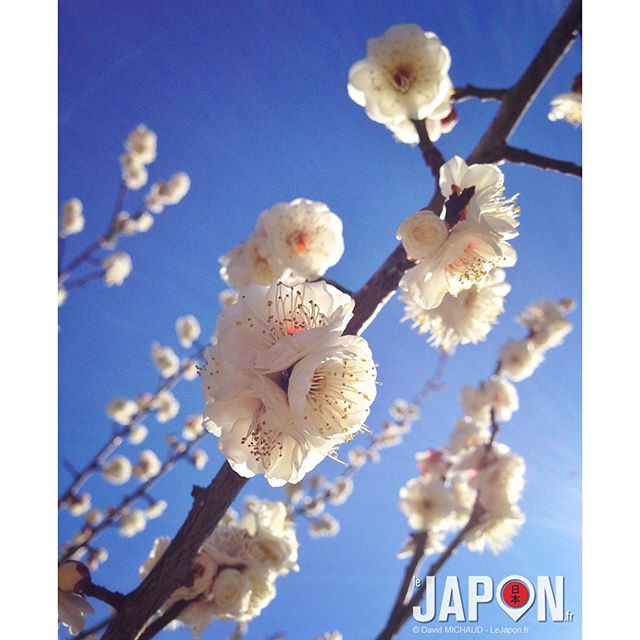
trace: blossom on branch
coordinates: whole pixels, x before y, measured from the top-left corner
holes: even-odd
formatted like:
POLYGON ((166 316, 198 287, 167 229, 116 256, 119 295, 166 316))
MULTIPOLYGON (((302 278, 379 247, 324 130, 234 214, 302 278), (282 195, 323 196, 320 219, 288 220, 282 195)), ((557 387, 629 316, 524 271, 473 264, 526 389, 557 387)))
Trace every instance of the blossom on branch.
POLYGON ((200 324, 194 315, 180 316, 176 321, 176 331, 178 339, 182 347, 186 348, 190 348, 199 337, 201 332, 200 324))
POLYGON ((434 33, 423 31, 417 24, 405 24, 391 27, 380 37, 367 40, 367 57, 355 63, 349 71, 348 92, 351 99, 364 108, 368 116, 373 120, 392 127, 410 120, 422 120, 431 116, 451 96, 452 86, 448 74, 451 62, 449 51, 434 33))
POLYGON ((102 469, 102 476, 109 482, 116 485, 120 485, 126 483, 131 477, 133 467, 129 459, 121 455, 119 455, 112 458, 102 469))
POLYGON ((116 252, 103 259, 101 264, 104 270, 103 280, 107 286, 121 285, 131 272, 132 268, 132 262, 130 256, 124 252, 116 252))
POLYGON ((376 367, 366 340, 359 337, 341 335, 352 315, 354 300, 334 287, 321 281, 291 287, 281 284, 269 287, 251 286, 241 291, 238 302, 223 311, 217 323, 218 343, 207 350, 202 382, 205 399, 205 426, 219 438, 219 448, 237 473, 245 477, 263 473, 274 487, 289 482, 296 483, 328 455, 335 456, 336 448, 360 432, 376 393, 376 367))
POLYGON ((61 238, 63 238, 80 232, 84 229, 85 221, 83 214, 83 206, 81 201, 77 198, 72 198, 64 203, 60 224, 61 229, 59 234, 61 238))
MULTIPOLYGON (((200 636, 213 619, 247 621, 257 616, 275 596, 275 579, 297 569, 298 544, 293 523, 288 519, 285 505, 280 502, 271 502, 250 497, 246 499, 244 516, 240 519, 232 512, 228 513, 210 536, 206 539, 192 563, 193 582, 190 586, 177 589, 162 607, 161 612, 167 610, 172 604, 181 600, 187 600, 191 603, 176 617, 179 622, 191 626, 194 636, 200 636)), ((170 542, 170 538, 159 538, 155 542, 148 558, 140 568, 140 578, 145 578, 165 552, 170 542)))
POLYGON ((180 360, 174 351, 170 347, 161 345, 157 343, 153 343, 151 351, 152 360, 163 378, 169 378, 175 375, 180 368, 180 360))
POLYGON ((574 80, 571 92, 562 93, 554 97, 550 103, 550 110, 547 118, 552 121, 563 120, 577 128, 582 124, 582 74, 579 74, 574 80))
POLYGON ((487 276, 469 288, 461 292, 456 296, 446 293, 438 307, 431 309, 424 308, 421 296, 414 298, 407 291, 402 294, 401 299, 405 304, 403 320, 412 320, 412 328, 417 329, 420 334, 429 333, 428 343, 438 349, 442 349, 448 353, 453 353, 459 344, 474 344, 484 341, 498 318, 504 312, 504 299, 511 289, 511 285, 505 281, 505 271, 496 267, 487 276))
POLYGON ((325 274, 328 268, 336 264, 344 253, 343 229, 341 219, 322 202, 299 198, 287 203, 279 203, 262 213, 252 236, 220 259, 222 266, 220 273, 222 278, 235 288, 242 288, 252 284, 270 285, 279 282, 294 284, 307 279, 313 280, 325 274))
POLYGON ((87 602, 82 594, 82 590, 90 581, 90 576, 87 567, 80 562, 68 561, 58 566, 58 621, 68 628, 69 635, 74 636, 81 632, 86 623, 85 615, 95 613, 92 606, 87 602))

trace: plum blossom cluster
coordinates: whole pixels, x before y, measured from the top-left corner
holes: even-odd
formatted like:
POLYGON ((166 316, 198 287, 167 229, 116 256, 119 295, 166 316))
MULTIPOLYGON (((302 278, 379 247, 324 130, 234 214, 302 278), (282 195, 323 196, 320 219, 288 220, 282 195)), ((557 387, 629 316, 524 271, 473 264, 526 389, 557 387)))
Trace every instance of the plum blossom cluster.
MULTIPOLYGON (((285 505, 281 502, 272 502, 249 496, 242 519, 231 509, 202 545, 192 564, 193 581, 191 586, 182 587, 175 591, 161 609, 160 614, 181 601, 187 603, 177 618, 177 622, 191 627, 194 636, 198 637, 214 619, 244 621, 254 619, 276 596, 275 579, 297 569, 298 543, 293 522, 289 519, 285 505)), ((170 538, 156 538, 149 556, 140 568, 140 576, 143 580, 158 562, 170 544, 170 538)))
POLYGON ((268 285, 280 282, 295 284, 307 280, 314 280, 320 277, 341 258, 344 251, 343 230, 342 221, 325 203, 299 198, 289 203, 279 203, 260 214, 255 230, 251 236, 220 259, 222 266, 220 272, 222 279, 235 289, 240 289, 251 284, 268 285))
MULTIPOLYGON (((496 554, 508 547, 524 522, 524 516, 518 504, 524 487, 525 462, 522 457, 512 452, 506 445, 495 442, 500 425, 510 420, 519 407, 518 392, 510 380, 522 380, 524 370, 521 364, 515 365, 504 358, 512 352, 512 341, 500 350, 500 358, 494 374, 475 388, 463 387, 460 394, 463 416, 456 424, 446 448, 431 450, 416 455, 420 476, 412 479, 400 490, 400 509, 407 516, 409 525, 414 531, 401 550, 400 557, 415 553, 418 533, 422 534, 425 555, 443 551, 446 535, 463 529, 463 541, 471 551, 483 551, 486 547, 496 554)), ((565 316, 574 306, 568 299, 556 303, 542 301, 528 307, 519 319, 529 330, 528 338, 522 342, 521 349, 543 349, 558 345, 571 328, 565 316), (533 346, 543 343, 545 347, 533 346)), ((533 367, 525 369, 528 376, 533 372, 533 367)))
POLYGON ((451 62, 449 51, 441 42, 436 34, 423 31, 417 24, 404 24, 391 27, 381 36, 367 41, 367 57, 355 63, 349 71, 348 92, 353 101, 364 108, 369 118, 386 126, 401 143, 416 144, 420 140, 412 121, 425 120, 430 141, 436 141, 441 134, 451 131, 457 122, 457 114, 451 103, 454 90, 449 74, 451 62))
POLYGON ((376 394, 376 367, 366 339, 342 334, 352 316, 354 302, 351 297, 323 281, 289 286, 282 284, 268 286, 252 285, 240 291, 238 302, 223 310, 217 322, 217 344, 205 351, 206 365, 202 373, 202 387, 205 400, 204 426, 219 438, 218 446, 236 472, 245 477, 263 473, 272 486, 281 486, 288 482, 296 484, 326 456, 336 457, 337 448, 363 430, 370 406, 376 394))
POLYGON ((468 165, 457 155, 440 168, 439 185, 446 202, 442 212, 419 211, 403 221, 397 232, 408 257, 418 263, 404 274, 400 286, 405 307, 405 318, 411 320, 420 333, 429 333, 431 345, 452 353, 458 344, 476 343, 484 340, 504 308, 504 298, 510 290, 502 268, 515 265, 517 255, 508 241, 517 236, 519 208, 515 199, 504 197, 504 175, 496 165, 468 165), (448 215, 455 210, 453 219, 448 215))
POLYGON ((125 152, 120 158, 120 162, 122 170, 122 179, 130 190, 137 190, 141 188, 147 183, 148 179, 147 165, 151 164, 156 159, 157 153, 157 135, 144 124, 139 124, 129 135, 125 143, 125 152))
MULTIPOLYGON (((142 123, 130 133, 125 143, 125 153, 120 158, 122 170, 122 187, 117 199, 114 211, 106 231, 64 266, 59 267, 58 282, 58 307, 65 302, 71 289, 79 288, 94 280, 102 279, 108 287, 121 285, 130 274, 133 266, 130 255, 124 251, 113 252, 121 237, 146 232, 154 225, 154 214, 159 213, 168 205, 178 204, 190 189, 190 177, 184 172, 175 173, 167 182, 160 181, 152 185, 143 205, 133 215, 124 210, 128 193, 142 188, 148 181, 147 166, 156 159, 157 151, 157 135, 142 123), (72 278, 73 274, 79 267, 96 264, 100 269, 72 278), (101 250, 111 252, 100 260, 95 254, 101 250)), ((85 221, 82 202, 76 197, 64 202, 61 213, 59 239, 63 241, 70 236, 79 233, 84 229, 85 221)), ((62 262, 64 243, 62 243, 59 258, 62 262)))
POLYGON ((165 437, 170 450, 164 461, 151 449, 144 449, 137 454, 137 460, 114 452, 125 442, 134 446, 140 445, 147 438, 148 430, 142 421, 154 414, 158 423, 164 423, 173 419, 179 412, 180 404, 171 390, 181 379, 192 380, 197 376, 197 366, 206 348, 197 342, 200 332, 200 324, 193 315, 180 316, 176 323, 176 335, 182 346, 196 348, 195 352, 181 359, 170 347, 152 345, 152 356, 162 378, 155 392, 139 394, 135 399, 118 396, 107 405, 106 414, 114 423, 111 439, 84 468, 76 470, 69 465, 73 478, 69 487, 59 499, 59 507, 67 510, 72 517, 84 517, 84 522, 76 534, 62 546, 61 558, 83 559, 92 569, 107 559, 107 549, 90 546, 95 537, 108 526, 117 526, 122 537, 132 537, 145 529, 148 520, 162 516, 168 504, 150 495, 149 488, 154 481, 171 470, 178 460, 185 459, 199 470, 204 469, 208 461, 206 451, 196 447, 205 435, 202 415, 189 415, 182 426, 182 441, 172 433, 165 437), (93 506, 90 492, 79 492, 80 488, 97 471, 104 481, 115 486, 124 486, 133 478, 138 481, 138 487, 124 497, 119 506, 101 510, 93 506))
POLYGON ((550 109, 548 116, 549 120, 554 121, 563 120, 577 128, 582 124, 582 74, 580 73, 575 78, 570 92, 563 93, 556 96, 551 100, 550 109))

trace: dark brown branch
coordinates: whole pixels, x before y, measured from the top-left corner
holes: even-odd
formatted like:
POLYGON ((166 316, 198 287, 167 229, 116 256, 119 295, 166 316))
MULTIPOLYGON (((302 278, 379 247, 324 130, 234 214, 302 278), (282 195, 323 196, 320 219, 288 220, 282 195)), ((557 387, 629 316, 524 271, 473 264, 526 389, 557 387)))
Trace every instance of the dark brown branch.
POLYGON ((177 618, 192 601, 187 600, 180 600, 172 605, 171 607, 148 626, 139 637, 139 640, 149 640, 159 633, 161 631, 171 622, 177 618))
POLYGON ((561 18, 519 80, 508 91, 493 121, 468 159, 469 164, 495 162, 499 160, 501 148, 508 140, 549 76, 573 42, 581 25, 582 19, 582 11, 581 0, 572 0, 561 18))
POLYGON ((543 169, 577 177, 582 177, 582 167, 576 163, 561 160, 534 153, 527 150, 513 147, 509 145, 505 144, 502 151, 502 159, 512 163, 530 165, 543 169))
POLYGON ((411 584, 414 578, 416 572, 423 558, 428 539, 428 532, 418 532, 412 534, 414 541, 414 550, 413 555, 410 561, 406 566, 404 576, 399 588, 396 598, 392 607, 392 612, 400 609, 408 598, 411 591, 411 584))
POLYGON ((95 598, 110 605, 115 609, 119 609, 125 601, 126 596, 122 593, 110 591, 109 589, 91 582, 83 589, 83 593, 88 596, 95 598))
POLYGON ((137 637, 140 630, 178 588, 189 583, 191 576, 191 563, 202 543, 213 531, 217 524, 248 480, 240 476, 225 462, 213 480, 197 497, 184 523, 156 565, 144 581, 132 592, 127 596, 126 604, 109 626, 101 640, 130 640, 137 637))
POLYGON ((476 98, 482 101, 501 101, 508 95, 508 89, 502 88, 480 88, 470 84, 465 85, 467 86, 456 88, 452 100, 455 102, 461 102, 471 98, 476 98))
MULTIPOLYGON (((409 617, 414 607, 418 605, 424 594, 427 582, 425 578, 409 600, 393 608, 385 627, 375 640, 392 640, 409 617)), ((440 556, 431 565, 425 577, 435 576, 462 543, 469 532, 477 525, 481 515, 481 509, 477 501, 466 525, 462 528, 440 556)), ((425 550, 416 549, 409 566, 415 565, 419 562, 418 553, 422 555, 425 550)))
POLYGON ((467 187, 459 193, 453 193, 448 199, 445 204, 445 220, 452 228, 459 220, 462 213, 471 200, 475 192, 475 186, 467 187))
POLYGON ((432 174, 436 181, 436 186, 438 182, 440 169, 445 161, 439 150, 430 139, 428 133, 426 125, 426 120, 411 120, 419 137, 419 146, 426 164, 430 167, 432 174))

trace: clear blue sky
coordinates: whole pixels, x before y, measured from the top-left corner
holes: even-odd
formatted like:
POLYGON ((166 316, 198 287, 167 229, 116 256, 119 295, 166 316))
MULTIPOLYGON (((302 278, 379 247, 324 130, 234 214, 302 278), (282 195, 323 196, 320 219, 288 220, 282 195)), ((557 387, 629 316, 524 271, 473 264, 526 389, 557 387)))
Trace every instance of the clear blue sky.
MULTIPOLYGON (((218 257, 249 234, 259 212, 276 202, 301 196, 324 201, 345 221, 345 257, 328 275, 356 290, 395 246, 394 233, 401 219, 427 203, 433 187, 418 150, 398 143, 346 96, 348 67, 364 55, 366 39, 380 35, 392 24, 414 22, 438 34, 451 51, 453 83, 503 87, 516 79, 567 4, 566 0, 488 1, 211 2, 62 0, 60 4, 60 201, 76 196, 85 203, 86 231, 67 242, 70 256, 103 230, 112 209, 119 178, 118 158, 128 131, 142 121, 158 133, 158 160, 149 168, 152 181, 183 169, 192 177, 192 190, 181 205, 167 209, 149 233, 122 241, 134 262, 133 273, 122 287, 108 289, 96 283, 70 297, 60 314, 60 454, 82 465, 111 430, 103 408, 115 396, 154 390, 158 378, 148 355, 153 340, 178 347, 173 328, 177 315, 196 314, 209 336, 219 311, 218 257)), ((397 508, 397 489, 415 474, 414 452, 443 444, 460 413, 456 390, 490 375, 500 344, 523 334, 514 317, 529 303, 543 297, 581 297, 581 185, 578 180, 524 167, 506 166, 507 193, 519 192, 522 211, 517 266, 507 272, 513 286, 503 318, 484 345, 461 348, 447 367, 447 390, 435 398, 402 447, 383 451, 383 461, 358 473, 354 494, 346 505, 330 509, 343 526, 336 538, 311 540, 299 525, 301 572, 278 579, 278 597, 251 625, 249 638, 259 640, 284 630, 288 640, 310 640, 330 629, 340 629, 348 640, 372 639, 385 620, 404 566, 394 555, 407 534, 406 520, 397 508)), ((578 613, 574 624, 529 624, 531 640, 580 638, 580 342, 580 309, 572 315, 575 329, 561 348, 550 352, 535 376, 518 385, 521 409, 503 431, 502 440, 527 458, 528 471, 523 506, 528 520, 512 549, 498 556, 458 552, 444 573, 455 575, 564 575, 567 579, 567 608, 578 613)), ((369 421, 377 429, 394 398, 412 396, 434 369, 436 353, 401 320, 402 307, 394 298, 367 331, 383 383, 369 421)), ((169 510, 134 539, 120 539, 113 531, 102 537, 112 556, 97 572, 95 581, 125 592, 137 584, 137 569, 157 535, 173 535, 190 507, 190 485, 207 482, 221 463, 213 436, 203 444, 212 459, 203 473, 183 465, 160 483, 155 493, 169 499, 169 510)), ((556 70, 511 142, 544 154, 580 162, 580 131, 546 120, 549 98, 568 89, 581 64, 579 42, 556 70)), ((460 125, 438 143, 445 156, 467 155, 497 108, 470 100, 459 106, 460 125)), ((202 409, 198 382, 178 386, 182 418, 202 409)), ((148 444, 162 453, 165 433, 180 430, 181 420, 162 426, 150 418, 148 444)), ((87 485, 97 506, 108 506, 111 488, 96 479, 87 485)), ((273 499, 282 494, 257 477, 245 491, 273 499)), ((480 619, 485 625, 509 622, 496 606, 480 619)), ((230 627, 215 622, 203 637, 226 638, 230 627)), ((59 531, 65 539, 79 522, 63 513, 59 531)), ((331 478, 340 468, 328 459, 317 470, 331 478)), ((190 635, 184 630, 164 633, 179 640, 190 635)), ((60 467, 60 484, 67 485, 68 473, 60 467)), ((121 451, 133 457, 136 449, 126 444, 121 451)), ((399 637, 414 638, 409 624, 399 637)), ((133 211, 141 196, 128 201, 133 211)))

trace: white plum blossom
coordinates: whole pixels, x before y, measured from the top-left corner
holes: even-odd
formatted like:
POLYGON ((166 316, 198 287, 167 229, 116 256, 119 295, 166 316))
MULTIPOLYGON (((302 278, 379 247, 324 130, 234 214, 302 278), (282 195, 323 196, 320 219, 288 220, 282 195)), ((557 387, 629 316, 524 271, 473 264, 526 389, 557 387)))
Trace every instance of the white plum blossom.
POLYGON ((454 226, 445 242, 431 257, 420 260, 417 265, 406 272, 401 280, 400 287, 414 300, 420 300, 422 306, 427 309, 432 309, 440 305, 447 293, 455 296, 481 281, 497 266, 506 267, 513 266, 516 261, 516 254, 512 247, 485 224, 465 219, 454 226))
POLYGON ((181 366, 182 376, 185 381, 191 381, 197 378, 199 373, 199 369, 198 360, 186 358, 181 361, 181 366))
POLYGON ((166 509, 168 505, 165 500, 157 500, 152 504, 148 506, 145 510, 145 515, 148 520, 158 518, 163 514, 166 509))
POLYGON ((517 392, 514 386, 502 376, 496 375, 483 382, 478 390, 466 386, 461 389, 460 400, 465 416, 474 421, 481 427, 487 426, 491 421, 491 415, 493 411, 495 420, 501 422, 510 420, 514 411, 518 411, 519 405, 517 392))
POLYGON ((60 237, 64 238, 71 235, 79 233, 84 229, 85 221, 83 214, 83 206, 81 201, 77 198, 72 198, 64 203, 60 223, 60 237))
POLYGON ((181 346, 185 348, 190 348, 199 337, 201 332, 200 324, 196 317, 192 315, 188 315, 184 316, 180 316, 176 321, 176 333, 181 346))
POLYGON ((208 461, 208 455, 203 449, 197 449, 193 452, 192 459, 194 465, 197 470, 202 470, 206 465, 208 461))
POLYGON ((337 535, 340 530, 340 525, 338 520, 328 513, 324 513, 319 517, 309 521, 309 535, 314 538, 325 537, 331 537, 337 535))
POLYGON ((353 448, 349 450, 347 455, 350 466, 355 468, 359 468, 365 464, 368 459, 368 455, 367 451, 364 447, 358 446, 353 448))
POLYGON ((413 260, 418 260, 432 256, 443 245, 449 234, 447 223, 430 210, 420 210, 402 222, 396 233, 396 237, 401 241, 408 257, 413 260))
POLYGON ((88 512, 91 507, 91 496, 88 492, 83 494, 72 496, 68 499, 67 506, 69 513, 73 516, 79 516, 88 512))
MULTIPOLYGON (((440 306, 447 294, 454 297, 475 286, 482 287, 482 281, 491 281, 486 277, 497 267, 510 267, 516 263, 517 255, 508 241, 518 235, 517 229, 519 209, 515 203, 515 198, 504 198, 504 175, 495 165, 468 165, 457 155, 441 167, 439 178, 440 189, 447 202, 442 215, 411 217, 400 226, 399 233, 408 255, 418 261, 416 266, 406 271, 399 285, 405 293, 404 299, 411 304, 411 310, 420 327, 424 309, 428 311, 440 306), (427 237, 433 240, 433 247, 426 245, 421 249, 412 239, 410 232, 413 226, 422 236, 422 223, 448 230, 446 236, 431 230, 427 237), (470 188, 474 189, 469 200, 455 216, 445 222, 448 201, 470 188), (421 224, 411 225, 414 218, 421 224), (407 229, 402 233, 403 225, 407 229)), ((441 328, 437 340, 447 343, 446 328, 441 328)), ((429 313, 423 320, 429 321, 429 313)))
POLYGON ((255 233, 243 243, 231 249, 228 253, 219 259, 221 265, 220 274, 221 278, 232 287, 239 289, 255 284, 266 285, 289 279, 290 271, 280 265, 271 254, 268 249, 264 233, 255 233))
POLYGON ((132 271, 132 262, 130 256, 125 252, 116 252, 106 257, 101 264, 104 270, 103 280, 107 286, 122 285, 124 281, 132 271))
POLYGON ((157 343, 153 343, 151 350, 151 356, 154 363, 163 378, 169 378, 175 375, 180 368, 180 359, 170 347, 161 345, 157 343))
MULTIPOLYGON (((457 112, 451 103, 449 98, 443 102, 440 104, 426 120, 426 129, 430 141, 435 142, 440 138, 443 133, 450 133, 458 122, 458 117, 457 112)), ((411 120, 407 119, 398 122, 386 123, 385 126, 394 134, 394 138, 399 142, 414 145, 419 143, 419 135, 414 124, 411 120)), ((453 87, 451 86, 449 97, 453 94, 453 87)))
POLYGON ((223 308, 229 307, 237 302, 238 296, 238 292, 231 289, 225 289, 219 293, 218 297, 219 301, 223 308))
POLYGON ((466 449, 476 447, 489 442, 490 436, 490 431, 485 423, 479 424, 467 417, 457 421, 449 441, 448 448, 452 454, 456 454, 466 449))
POLYGON ((157 135, 144 124, 141 124, 130 133, 125 143, 125 147, 131 156, 135 158, 141 163, 145 165, 149 164, 156 159, 157 151, 157 135))
MULTIPOLYGON (((160 613, 167 610, 172 604, 180 600, 192 601, 178 616, 178 621, 191 627, 194 636, 199 637, 213 619, 244 621, 250 620, 257 616, 275 596, 275 579, 297 569, 298 544, 293 523, 288 519, 285 504, 249 497, 246 502, 244 515, 240 522, 233 512, 228 513, 202 545, 192 564, 193 580, 191 586, 178 588, 163 606, 160 613)), ((140 568, 140 577, 144 578, 153 568, 170 544, 170 538, 157 538, 148 558, 140 568)))
POLYGON ((520 210, 516 203, 516 196, 507 199, 504 195, 504 174, 496 165, 486 164, 467 165, 465 161, 458 156, 454 156, 440 168, 439 185, 442 195, 447 199, 454 195, 458 195, 466 189, 473 187, 474 192, 468 205, 462 210, 460 220, 467 220, 486 225, 499 235, 504 240, 512 239, 517 236, 518 217, 520 210))
POLYGON ((560 345, 572 329, 572 325, 566 320, 565 315, 575 308, 575 302, 569 299, 565 299, 556 303, 546 300, 542 300, 528 307, 518 318, 519 322, 528 328, 530 332, 529 341, 531 346, 544 351, 560 345))
POLYGON ((237 473, 246 477, 263 473, 274 487, 288 482, 296 483, 325 457, 334 454, 335 449, 361 431, 376 393, 376 370, 369 347, 363 338, 341 335, 351 317, 354 302, 350 297, 322 281, 289 287, 281 284, 269 287, 251 286, 241 291, 238 302, 222 312, 217 323, 218 344, 206 351, 206 366, 203 372, 203 390, 205 397, 205 426, 219 438, 219 447, 237 473))
POLYGON ((280 266, 286 269, 290 269, 301 277, 313 280, 323 275, 328 268, 336 264, 344 253, 343 228, 342 221, 325 203, 299 198, 287 203, 279 203, 261 214, 258 223, 259 228, 266 234, 266 241, 269 253, 280 266))
POLYGON ((324 274, 328 268, 336 264, 344 252, 341 219, 324 203, 301 198, 297 198, 289 203, 278 203, 260 215, 255 231, 246 241, 235 247, 226 255, 220 258, 222 266, 220 272, 222 279, 238 290, 253 284, 268 285, 279 283, 296 284, 306 279, 316 279, 324 274))
POLYGON ((431 117, 439 106, 450 97, 452 85, 448 74, 451 61, 449 52, 434 33, 423 31, 417 24, 405 24, 391 27, 380 37, 368 40, 366 58, 355 63, 349 71, 348 94, 357 104, 364 107, 368 116, 375 121, 387 125, 397 125, 411 119, 420 120, 431 117))
POLYGON ((542 351, 538 349, 528 340, 511 340, 500 349, 500 372, 505 376, 517 382, 525 379, 533 374, 537 367, 541 364, 544 359, 542 351))
POLYGON ((148 449, 143 451, 139 455, 138 463, 133 469, 133 473, 141 482, 145 482, 157 475, 160 470, 162 465, 158 457, 154 451, 148 449))
POLYGON ((353 481, 350 476, 341 475, 330 485, 327 500, 334 505, 339 505, 345 503, 353 491, 353 481))
POLYGON ((136 445, 142 443, 148 435, 148 430, 145 425, 140 424, 133 427, 129 433, 128 440, 130 444, 136 445))
POLYGON ((203 419, 202 414, 188 416, 186 419, 183 426, 182 433, 183 438, 188 441, 192 441, 198 438, 204 432, 203 419))
POLYGON ((138 404, 134 401, 123 397, 117 397, 107 405, 106 411, 107 415, 116 423, 122 425, 129 425, 139 410, 138 404))
POLYGON ((146 528, 147 518, 143 509, 132 509, 134 510, 127 511, 123 514, 119 522, 119 534, 124 537, 132 537, 146 528))
POLYGON ((423 306, 421 297, 414 298, 407 292, 400 297, 405 304, 403 320, 412 320, 412 328, 417 329, 420 334, 429 333, 428 343, 437 348, 442 349, 448 353, 453 353, 458 344, 474 344, 484 341, 498 318, 504 312, 504 299, 511 289, 511 285, 505 281, 505 271, 497 267, 476 284, 454 296, 448 293, 444 296, 440 305, 430 310, 423 306))
POLYGON ((180 408, 180 404, 173 394, 168 389, 164 389, 158 392, 152 402, 152 408, 156 413, 156 418, 158 422, 163 423, 167 422, 176 416, 180 408))
POLYGON ((571 91, 556 96, 551 100, 548 118, 552 121, 563 120, 577 128, 582 124, 582 74, 580 73, 574 80, 571 91))
POLYGON ((58 307, 62 306, 66 300, 68 296, 68 291, 62 285, 58 285, 58 307))
POLYGON ((524 485, 525 464, 521 457, 511 453, 507 447, 498 448, 494 447, 487 461, 475 473, 469 482, 470 486, 478 491, 478 502, 482 509, 480 522, 468 535, 465 540, 470 550, 482 551, 487 547, 494 553, 498 553, 508 547, 524 522, 524 516, 518 505, 524 485))
POLYGON ((127 188, 134 191, 140 189, 145 186, 148 180, 148 172, 144 163, 136 156, 130 153, 127 153, 120 156, 120 161, 122 174, 122 178, 127 188))
POLYGON ((448 522, 454 507, 452 496, 441 480, 437 478, 426 477, 412 478, 405 486, 400 489, 400 510, 407 516, 410 527, 418 531, 443 530, 448 529, 448 522))
POLYGON ((128 458, 122 455, 119 455, 114 457, 106 463, 102 470, 102 475, 106 480, 112 484, 119 485, 126 483, 130 479, 132 472, 132 465, 128 458))
POLYGON ((78 562, 72 561, 66 561, 58 567, 58 620, 67 628, 70 635, 74 636, 81 632, 86 623, 85 615, 95 613, 94 609, 81 593, 82 589, 90 580, 89 572, 86 566, 78 562))
POLYGON ((153 213, 157 214, 162 212, 165 206, 174 205, 178 204, 186 195, 190 189, 191 183, 189 176, 184 172, 178 172, 166 181, 161 181, 153 184, 145 200, 146 207, 153 213))
POLYGON ((574 92, 568 92, 556 96, 552 99, 550 104, 551 108, 548 115, 549 120, 554 121, 563 120, 577 127, 582 124, 582 94, 574 92))

